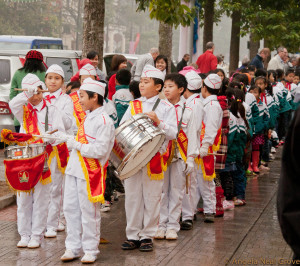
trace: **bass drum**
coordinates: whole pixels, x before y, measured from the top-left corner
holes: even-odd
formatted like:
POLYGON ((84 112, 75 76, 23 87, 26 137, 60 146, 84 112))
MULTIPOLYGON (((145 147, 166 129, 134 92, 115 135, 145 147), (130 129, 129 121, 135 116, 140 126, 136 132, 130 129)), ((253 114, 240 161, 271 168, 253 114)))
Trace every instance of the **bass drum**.
POLYGON ((119 178, 123 180, 135 174, 149 162, 159 150, 165 139, 165 132, 157 127, 153 125, 152 121, 145 114, 137 114, 117 128, 115 132, 115 141, 113 149, 109 159, 111 164, 116 168, 116 173, 119 178))

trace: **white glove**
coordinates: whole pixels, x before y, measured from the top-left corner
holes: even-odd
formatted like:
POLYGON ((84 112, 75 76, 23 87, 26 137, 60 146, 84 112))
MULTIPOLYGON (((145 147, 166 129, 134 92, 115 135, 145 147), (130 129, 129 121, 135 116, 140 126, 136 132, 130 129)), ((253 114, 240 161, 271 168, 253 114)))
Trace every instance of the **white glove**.
POLYGON ((54 133, 50 136, 56 137, 54 138, 58 138, 65 142, 69 139, 74 139, 74 136, 69 135, 64 133, 65 132, 58 131, 54 133))
POLYGON ((67 141, 67 145, 68 149, 75 149, 80 151, 82 144, 74 139, 75 138, 69 138, 67 141))
POLYGON ((203 143, 200 149, 200 152, 199 153, 201 158, 205 157, 206 155, 207 157, 209 145, 208 143, 204 143, 204 145, 203 143))
POLYGON ((38 93, 38 88, 28 88, 26 92, 25 90, 24 92, 28 98, 30 98, 34 95, 38 93))
POLYGON ((187 176, 188 175, 194 170, 195 166, 194 158, 192 157, 188 157, 187 161, 186 162, 186 167, 184 171, 184 174, 187 176))

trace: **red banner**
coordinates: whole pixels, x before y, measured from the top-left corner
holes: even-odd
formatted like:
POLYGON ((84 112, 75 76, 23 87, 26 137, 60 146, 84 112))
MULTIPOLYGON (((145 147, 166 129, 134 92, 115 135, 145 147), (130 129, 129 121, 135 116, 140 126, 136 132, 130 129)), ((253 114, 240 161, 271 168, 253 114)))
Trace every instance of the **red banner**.
POLYGON ((33 134, 18 133, 12 132, 12 131, 7 129, 3 129, 1 132, 1 141, 8 145, 16 143, 16 144, 21 145, 26 145, 29 143, 33 142, 35 139, 32 135, 33 134))
POLYGON ((44 164, 46 157, 46 153, 43 153, 35 157, 23 159, 4 160, 5 170, 5 176, 7 181, 11 188, 17 191, 26 192, 30 192, 40 180, 42 176, 43 172, 44 164))
POLYGON ((77 92, 74 92, 70 94, 71 100, 72 98, 74 108, 74 112, 73 114, 76 120, 76 124, 78 128, 79 127, 84 119, 86 115, 87 114, 83 111, 82 107, 79 102, 79 98, 77 92))

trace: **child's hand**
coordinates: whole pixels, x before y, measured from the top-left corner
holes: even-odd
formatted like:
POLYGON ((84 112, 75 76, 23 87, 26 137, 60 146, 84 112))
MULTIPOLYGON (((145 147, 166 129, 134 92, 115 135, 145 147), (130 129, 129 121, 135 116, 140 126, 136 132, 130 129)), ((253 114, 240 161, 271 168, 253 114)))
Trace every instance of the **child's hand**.
POLYGON ((158 126, 160 123, 160 121, 157 116, 155 112, 154 111, 150 111, 152 112, 144 113, 158 126))

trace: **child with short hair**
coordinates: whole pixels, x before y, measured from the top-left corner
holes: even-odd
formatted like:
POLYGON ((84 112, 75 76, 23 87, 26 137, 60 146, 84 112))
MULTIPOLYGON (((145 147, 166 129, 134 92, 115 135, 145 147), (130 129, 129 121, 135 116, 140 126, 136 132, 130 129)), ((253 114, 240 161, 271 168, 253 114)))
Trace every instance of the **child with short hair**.
POLYGON ((129 90, 131 93, 134 99, 140 98, 141 96, 139 89, 139 81, 137 81, 133 80, 129 85, 129 90))
POLYGON ((131 72, 126 69, 120 69, 116 74, 116 93, 113 95, 112 100, 115 105, 117 113, 118 119, 120 122, 129 105, 130 101, 132 101, 133 97, 129 90, 129 86, 131 78, 131 72))
MULTIPOLYGON (((149 166, 149 176, 147 166, 145 166, 130 178, 124 180, 125 192, 125 207, 127 224, 126 229, 127 240, 122 245, 122 250, 130 250, 138 248, 141 251, 153 251, 153 244, 152 240, 156 232, 159 219, 159 213, 160 201, 163 185, 163 169, 154 169, 149 166)), ((132 116, 142 112, 147 115, 156 125, 166 133, 166 139, 160 150, 152 160, 161 160, 161 156, 165 151, 168 141, 176 138, 177 128, 175 108, 169 102, 158 99, 158 93, 162 90, 164 83, 164 76, 162 72, 150 65, 146 65, 143 70, 139 86, 142 97, 130 103, 131 108, 128 108, 122 119, 120 125, 132 116), (155 110, 152 109, 156 106, 155 110)))
POLYGON ((193 221, 195 213, 195 207, 197 204, 196 200, 197 194, 197 167, 195 167, 195 159, 198 155, 200 146, 200 139, 202 124, 203 116, 204 114, 202 101, 200 99, 200 95, 202 84, 202 80, 196 71, 191 69, 187 70, 184 68, 179 74, 184 75, 188 83, 187 88, 183 95, 186 101, 186 107, 192 109, 193 113, 198 117, 194 121, 195 125, 193 125, 196 136, 190 138, 196 137, 196 140, 192 140, 193 148, 197 148, 197 156, 191 156, 186 160, 187 168, 186 178, 188 181, 188 187, 186 188, 188 193, 183 193, 182 208, 182 221, 180 226, 181 230, 191 230, 193 227, 193 221))
MULTIPOLYGON (((204 80, 204 84, 201 93, 203 98, 202 100, 204 107, 204 113, 200 147, 198 162, 199 168, 197 175, 198 187, 200 191, 200 195, 203 199, 203 206, 205 218, 203 221, 209 223, 214 222, 214 216, 216 212, 216 204, 215 183, 213 179, 215 178, 215 160, 214 155, 210 155, 213 151, 217 151, 219 148, 221 133, 221 127, 223 115, 223 111, 218 101, 217 96, 222 85, 222 79, 216 74, 211 74, 204 80)), ((197 204, 199 200, 199 195, 195 203, 197 204)), ((196 206, 194 206, 195 210, 196 206)))
POLYGON ((66 94, 70 95, 72 93, 78 90, 79 90, 80 86, 80 82, 78 81, 72 81, 74 82, 69 82, 66 86, 66 94))
MULTIPOLYGON (((182 200, 185 192, 186 180, 186 175, 188 175, 194 170, 195 166, 194 160, 198 154, 198 145, 197 123, 202 110, 200 108, 200 112, 185 105, 185 100, 181 98, 188 86, 186 79, 183 75, 174 73, 172 74, 168 74, 165 79, 163 92, 169 102, 175 106, 178 128, 177 139, 170 142, 170 153, 174 156, 169 159, 170 164, 164 175, 164 179, 163 192, 161 201, 159 227, 155 235, 155 239, 160 239, 175 240, 178 238, 177 233, 180 229, 179 219, 180 219, 182 200)), ((194 74, 200 79, 196 73, 194 74)))
POLYGON ((66 189, 64 197, 64 212, 67 223, 67 236, 65 241, 66 249, 64 254, 61 258, 62 261, 69 261, 79 257, 79 253, 82 247, 84 255, 81 260, 82 263, 94 263, 99 252, 98 247, 100 239, 100 212, 97 202, 104 202, 104 198, 106 170, 108 163, 108 159, 112 149, 114 141, 114 129, 113 122, 105 111, 103 105, 103 100, 106 84, 86 78, 79 90, 80 98, 80 103, 84 111, 89 111, 79 128, 76 138, 72 137, 68 137, 68 145, 72 150, 69 162, 66 171, 66 189))
MULTIPOLYGON (((51 238, 57 236, 57 230, 64 231, 64 226, 60 221, 60 212, 62 208, 63 182, 63 176, 69 155, 66 143, 62 141, 52 141, 47 147, 47 151, 49 155, 49 162, 51 173, 51 178, 52 180, 50 192, 50 201, 47 222, 47 230, 44 236, 51 238)), ((67 133, 70 129, 71 131, 74 122, 73 113, 73 104, 71 99, 67 94, 63 94, 61 88, 64 83, 64 73, 62 68, 58 65, 55 64, 50 66, 46 72, 45 83, 50 93, 45 93, 45 98, 49 111, 49 128, 45 131, 52 131, 53 129, 57 129, 61 132, 67 133)))
MULTIPOLYGON (((49 176, 47 180, 41 179, 30 193, 24 192, 17 192, 17 218, 18 232, 22 239, 18 242, 17 247, 24 248, 37 248, 39 247, 44 236, 45 229, 47 224, 47 207, 49 200, 49 192, 51 179, 49 176)), ((28 90, 19 94, 10 101, 9 104, 11 111, 21 124, 20 133, 24 133, 41 135, 45 132, 45 128, 47 109, 46 103, 40 90, 45 90, 45 85, 35 74, 27 74, 22 81, 22 89, 28 90)), ((37 142, 43 142, 40 138, 37 142)))

